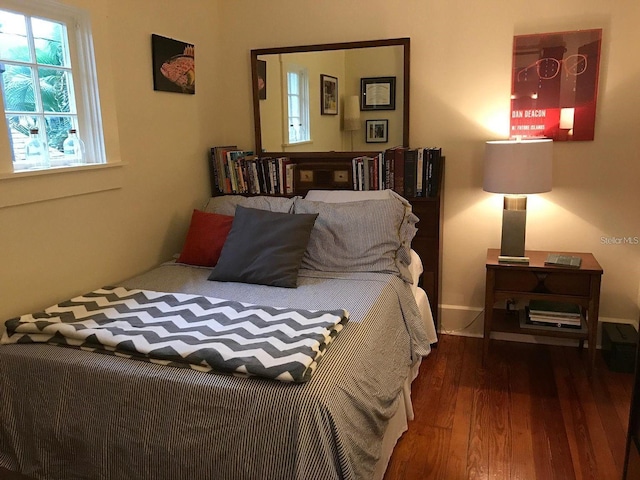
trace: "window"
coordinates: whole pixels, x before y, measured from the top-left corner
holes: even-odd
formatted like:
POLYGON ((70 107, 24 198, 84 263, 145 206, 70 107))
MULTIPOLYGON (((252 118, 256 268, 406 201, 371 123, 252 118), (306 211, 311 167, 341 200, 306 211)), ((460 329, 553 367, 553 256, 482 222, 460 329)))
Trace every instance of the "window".
POLYGON ((44 0, 21 2, 13 0, 0 0, 0 91, 3 97, 5 130, 0 128, 0 136, 7 132, 12 158, 12 167, 0 166, 5 171, 21 172, 81 165, 106 163, 89 18, 82 10, 44 0), (63 144, 71 129, 75 129, 85 145, 83 158, 71 160, 63 151, 63 144), (38 129, 37 136, 44 145, 44 160, 36 161, 26 155, 27 145, 34 130, 38 129))
POLYGON ((287 80, 288 138, 286 143, 292 144, 310 141, 308 78, 307 69, 290 66, 287 71, 287 80))

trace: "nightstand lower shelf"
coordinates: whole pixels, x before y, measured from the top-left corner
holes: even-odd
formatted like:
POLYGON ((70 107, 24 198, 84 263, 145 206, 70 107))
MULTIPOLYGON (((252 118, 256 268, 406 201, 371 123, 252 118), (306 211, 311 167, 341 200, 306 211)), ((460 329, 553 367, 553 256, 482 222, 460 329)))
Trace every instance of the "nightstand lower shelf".
POLYGON ((523 334, 535 336, 542 336, 569 339, 574 339, 580 341, 579 347, 582 348, 585 340, 588 340, 588 332, 581 329, 578 331, 573 331, 569 329, 555 328, 551 327, 547 329, 522 327, 520 324, 520 316, 526 314, 522 311, 507 311, 504 309, 494 308, 493 313, 492 326, 491 331, 496 332, 519 334, 523 334))

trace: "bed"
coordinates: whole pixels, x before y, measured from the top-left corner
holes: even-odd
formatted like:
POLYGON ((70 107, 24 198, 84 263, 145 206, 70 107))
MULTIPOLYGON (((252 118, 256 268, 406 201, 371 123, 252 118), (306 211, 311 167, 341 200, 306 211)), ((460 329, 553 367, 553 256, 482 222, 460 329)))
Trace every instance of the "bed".
MULTIPOLYGON (((416 222, 406 201, 390 192, 388 198, 362 200, 333 205, 318 198, 228 197, 212 199, 199 214, 218 221, 231 216, 230 224, 216 226, 228 232, 214 267, 194 264, 189 255, 198 256, 196 234, 196 211, 180 257, 116 286, 124 292, 140 291, 176 298, 220 299, 250 307, 263 306, 313 311, 344 311, 347 317, 304 377, 262 378, 250 368, 218 373, 203 370, 202 365, 176 365, 163 358, 141 358, 119 350, 90 351, 86 344, 54 345, 31 340, 28 333, 4 333, 0 353, 0 466, 35 478, 194 479, 382 478, 394 445, 412 417, 410 386, 420 362, 436 339, 428 299, 416 281, 421 271, 420 258, 409 248, 416 222), (280 230, 279 219, 314 216, 305 242, 288 224, 280 230), (299 250, 297 268, 272 264, 282 253, 283 243, 287 252, 299 250), (278 285, 286 275, 295 277, 294 285, 278 285), (395 230, 384 222, 393 217, 395 230), (251 237, 250 246, 238 239, 251 237), (360 235, 363 225, 367 225, 366 235, 360 235)), ((43 321, 43 317, 24 316, 12 325, 31 326, 43 321)))

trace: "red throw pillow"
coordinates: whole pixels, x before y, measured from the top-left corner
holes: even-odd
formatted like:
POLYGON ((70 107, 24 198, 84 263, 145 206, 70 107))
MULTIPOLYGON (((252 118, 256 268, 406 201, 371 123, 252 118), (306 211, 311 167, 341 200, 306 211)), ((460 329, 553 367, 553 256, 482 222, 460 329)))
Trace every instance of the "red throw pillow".
POLYGON ((192 216, 190 225, 182 252, 177 262, 193 265, 211 267, 216 265, 220 256, 221 251, 230 230, 234 217, 230 216, 203 212, 198 210, 194 210, 192 216))

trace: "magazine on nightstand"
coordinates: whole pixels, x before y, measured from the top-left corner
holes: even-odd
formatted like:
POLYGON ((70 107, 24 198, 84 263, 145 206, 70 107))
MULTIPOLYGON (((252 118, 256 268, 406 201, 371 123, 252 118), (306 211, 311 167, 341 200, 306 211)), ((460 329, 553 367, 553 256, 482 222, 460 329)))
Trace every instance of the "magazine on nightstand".
POLYGON ((571 255, 550 253, 545 261, 545 265, 560 266, 574 268, 579 268, 581 264, 581 257, 571 255))

